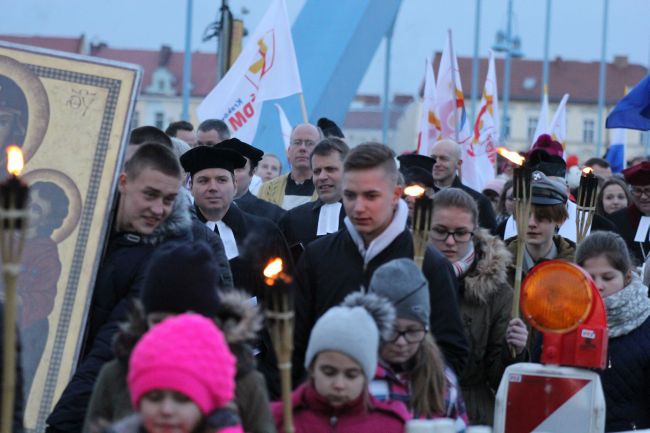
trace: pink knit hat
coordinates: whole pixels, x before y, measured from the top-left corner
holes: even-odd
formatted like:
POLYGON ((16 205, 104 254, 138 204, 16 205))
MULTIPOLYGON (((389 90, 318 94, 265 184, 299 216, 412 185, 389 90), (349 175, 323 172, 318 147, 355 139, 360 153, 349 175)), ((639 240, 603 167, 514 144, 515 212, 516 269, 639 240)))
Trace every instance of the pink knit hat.
POLYGON ((129 361, 128 382, 133 407, 138 408, 142 397, 148 392, 158 389, 167 389, 179 392, 190 398, 202 411, 205 416, 233 399, 235 386, 236 360, 230 352, 222 333, 211 320, 196 314, 184 314, 169 318, 154 327, 143 336, 134 349, 129 361))

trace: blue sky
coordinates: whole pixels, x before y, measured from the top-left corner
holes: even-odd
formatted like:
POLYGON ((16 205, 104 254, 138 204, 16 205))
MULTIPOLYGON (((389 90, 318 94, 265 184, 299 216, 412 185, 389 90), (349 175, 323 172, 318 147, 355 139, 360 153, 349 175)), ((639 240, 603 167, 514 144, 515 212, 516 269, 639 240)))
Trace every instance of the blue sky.
MULTIPOLYGON (((158 49, 163 43, 181 51, 184 46, 186 1, 179 0, 19 0, 4 5, 1 33, 28 35, 77 36, 83 33, 91 40, 102 41, 115 48, 139 48, 158 49)), ((391 92, 415 94, 421 81, 423 59, 442 47, 447 29, 451 27, 458 56, 472 56, 473 50, 475 0, 403 0, 396 23, 393 45, 391 92)), ((604 0, 553 0, 550 51, 551 59, 557 56, 567 59, 594 61, 600 60, 604 0)), ((610 61, 616 55, 627 55, 633 63, 648 65, 650 58, 650 0, 610 0, 607 57, 610 61)), ((514 0, 514 30, 521 38, 525 58, 539 59, 543 57, 545 0, 514 0)), ((480 54, 485 56, 499 28, 505 28, 507 0, 481 0, 480 54)), ((220 0, 194 0, 192 50, 208 51, 214 49, 215 41, 205 43, 200 40, 204 30, 215 19, 220 0)), ((246 26, 252 30, 260 19, 271 0, 229 0, 234 15, 244 18, 246 26), (245 16, 240 13, 244 7, 249 11, 245 16)), ((365 93, 382 93, 384 48, 382 42, 358 91, 365 93)), ((294 20, 306 0, 286 0, 290 18, 294 20)), ((334 0, 312 0, 334 2, 334 0)))

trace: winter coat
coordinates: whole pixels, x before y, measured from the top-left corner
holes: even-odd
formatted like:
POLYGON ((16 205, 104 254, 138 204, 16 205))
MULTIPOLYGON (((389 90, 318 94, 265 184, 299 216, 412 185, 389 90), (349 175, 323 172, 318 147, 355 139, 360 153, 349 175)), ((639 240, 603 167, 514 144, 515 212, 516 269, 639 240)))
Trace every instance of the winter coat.
POLYGON ((624 239, 633 258, 637 264, 641 264, 645 261, 644 252, 647 256, 650 252, 650 243, 646 237, 646 241, 642 243, 634 241, 641 218, 643 215, 636 205, 632 203, 627 208, 619 210, 608 215, 609 220, 613 223, 616 228, 616 232, 624 239))
MULTIPOLYGON (((334 408, 322 397, 318 394, 310 382, 302 385, 293 392, 291 396, 295 433, 401 433, 405 431, 405 424, 410 418, 408 411, 401 402, 380 402, 368 395, 367 405, 363 394, 356 400, 340 407, 334 408)), ((284 432, 283 423, 283 408, 281 402, 273 402, 272 411, 276 424, 277 431, 280 433, 284 432)))
POLYGON ((280 219, 283 217, 286 211, 277 205, 257 197, 247 190, 243 196, 234 200, 234 201, 241 210, 247 213, 262 217, 269 219, 278 225, 280 219))
MULTIPOLYGON (((261 325, 261 318, 256 307, 252 306, 243 292, 233 290, 221 293, 220 314, 217 323, 224 333, 232 352, 237 358, 236 388, 234 401, 245 431, 249 433, 274 433, 275 429, 270 410, 269 401, 263 376, 255 370, 254 361, 251 351, 246 342, 255 338, 256 332, 261 325)), ((131 352, 140 338, 147 330, 147 322, 141 307, 136 303, 127 323, 122 324, 122 329, 115 342, 115 351, 116 359, 106 364, 102 369, 95 385, 84 424, 83 433, 91 433, 96 422, 100 420, 114 422, 132 414, 134 410, 131 403, 127 382, 128 362, 131 352)))
MULTIPOLYGON (((257 196, 261 199, 267 201, 276 205, 282 207, 284 201, 289 175, 289 174, 282 175, 263 183, 260 187, 257 196)), ((315 188, 310 200, 313 201, 318 198, 315 188)))
POLYGON ((512 256, 500 239, 489 234, 484 230, 478 230, 473 237, 476 258, 466 275, 459 280, 461 316, 469 342, 470 352, 467 367, 460 376, 460 382, 469 415, 470 423, 492 425, 496 391, 505 368, 511 363, 523 360, 522 357, 513 359, 505 338, 507 326, 511 318, 513 291, 508 281, 507 269, 512 260, 512 256))
MULTIPOLYGON (((81 432, 86 411, 95 381, 103 365, 113 359, 112 342, 118 330, 118 324, 126 320, 129 307, 134 299, 139 298, 148 262, 156 247, 169 240, 185 240, 191 243, 194 239, 194 233, 209 237, 215 253, 225 257, 220 239, 215 239, 213 233, 207 233, 199 227, 193 225, 189 210, 189 204, 187 196, 181 193, 175 202, 170 214, 151 235, 146 236, 136 233, 112 233, 98 271, 89 313, 85 341, 80 357, 81 361, 74 375, 47 420, 48 432, 57 432, 76 433, 81 432)), ((225 275, 221 280, 225 285, 229 277, 225 275)), ((222 264, 220 268, 225 271, 226 265, 222 264)))
MULTIPOLYGON (((227 410, 217 411, 208 417, 204 428, 197 431, 194 433, 244 433, 238 422, 237 417, 227 412, 227 410), (222 426, 226 423, 227 427, 215 427, 214 424, 222 426), (215 423, 209 422, 213 418, 219 421, 215 423)), ((112 425, 104 429, 99 429, 96 431, 103 431, 103 433, 148 433, 144 427, 142 417, 138 414, 134 414, 116 422, 112 425)))
MULTIPOLYGON (((301 243, 303 248, 308 244, 319 237, 317 233, 320 210, 324 203, 319 198, 316 201, 303 204, 287 211, 278 224, 286 239, 290 247, 301 243)), ((342 205, 339 215, 339 229, 344 227, 345 210, 342 205)))
MULTIPOLYGON (((554 259, 563 260, 570 262, 574 262, 575 258, 576 244, 572 241, 559 235, 554 235, 553 240, 557 249, 557 257, 554 259)), ((516 265, 514 257, 516 257, 517 251, 517 244, 516 240, 516 236, 504 241, 509 252, 512 254, 513 258, 508 267, 508 281, 511 286, 514 286, 515 272, 515 267, 516 265)), ((522 282, 528 272, 522 271, 522 282)), ((548 260, 547 259, 541 259, 535 264, 538 264, 548 260)))

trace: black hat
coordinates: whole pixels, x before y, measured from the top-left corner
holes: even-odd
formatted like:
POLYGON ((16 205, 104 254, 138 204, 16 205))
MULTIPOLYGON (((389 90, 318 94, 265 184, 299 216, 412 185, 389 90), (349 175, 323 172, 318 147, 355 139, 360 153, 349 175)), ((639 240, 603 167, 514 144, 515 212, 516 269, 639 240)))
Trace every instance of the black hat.
POLYGON ((413 153, 399 155, 397 158, 400 163, 400 171, 404 168, 419 167, 431 173, 435 163, 435 159, 425 155, 421 155, 413 153))
POLYGON ((162 312, 179 314, 191 311, 210 317, 217 316, 220 304, 220 300, 217 291, 220 279, 219 271, 214 254, 210 246, 204 241, 187 242, 171 241, 161 245, 154 253, 145 272, 142 290, 142 302, 146 313, 157 312, 162 312))
POLYGON ((345 138, 342 131, 335 122, 327 118, 323 117, 317 121, 317 125, 321 130, 326 138, 330 137, 345 138))
POLYGON ((215 146, 219 148, 223 148, 232 150, 236 152, 250 160, 252 166, 256 166, 258 162, 263 158, 264 152, 261 150, 236 138, 230 138, 219 143, 215 146))
POLYGON ((566 204, 568 197, 566 187, 563 183, 557 180, 548 178, 542 171, 534 171, 531 176, 532 190, 531 203, 538 205, 549 205, 566 204))
POLYGON ((545 149, 540 148, 532 151, 528 156, 526 163, 529 168, 534 171, 540 171, 547 176, 565 177, 566 173, 566 163, 562 157, 549 154, 545 149))
POLYGON ((181 157, 180 161, 185 171, 192 176, 199 171, 211 168, 221 168, 233 172, 235 169, 242 168, 247 164, 245 158, 239 153, 229 149, 225 149, 218 146, 197 146, 184 153, 181 157))

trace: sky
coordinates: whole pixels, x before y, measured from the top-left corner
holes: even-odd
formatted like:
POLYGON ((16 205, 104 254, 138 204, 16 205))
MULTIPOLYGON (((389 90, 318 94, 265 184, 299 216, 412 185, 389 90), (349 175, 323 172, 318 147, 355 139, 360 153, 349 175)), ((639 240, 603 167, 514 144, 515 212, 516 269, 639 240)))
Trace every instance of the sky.
MULTIPOLYGON (((4 4, 1 34, 77 37, 84 33, 90 41, 103 42, 114 48, 140 48, 158 50, 163 43, 179 51, 184 49, 185 39, 186 0, 21 0, 4 4)), ((477 0, 402 0, 394 31, 392 50, 390 93, 416 94, 423 77, 422 65, 425 58, 441 50, 448 28, 453 32, 455 50, 458 56, 472 56, 474 43, 474 20, 477 0)), ((550 57, 586 61, 599 61, 601 56, 604 0, 552 0, 550 57)), ((610 62, 615 55, 626 55, 632 63, 648 65, 650 61, 650 0, 609 0, 607 58, 610 62)), ((543 59, 546 0, 513 0, 513 32, 520 37, 525 58, 543 59)), ((479 54, 484 57, 494 41, 497 30, 505 29, 508 0, 479 0, 481 7, 479 54)), ((202 42, 203 32, 216 18, 221 1, 217 0, 193 0, 192 51, 213 51, 217 41, 202 42)), ((385 42, 381 42, 357 93, 381 94, 383 90, 385 42)), ((272 0, 230 0, 229 5, 236 18, 243 18, 246 27, 252 32, 272 0)), ((290 20, 295 20, 306 0, 286 0, 290 20)), ((309 0, 331 2, 355 0, 309 0)))

